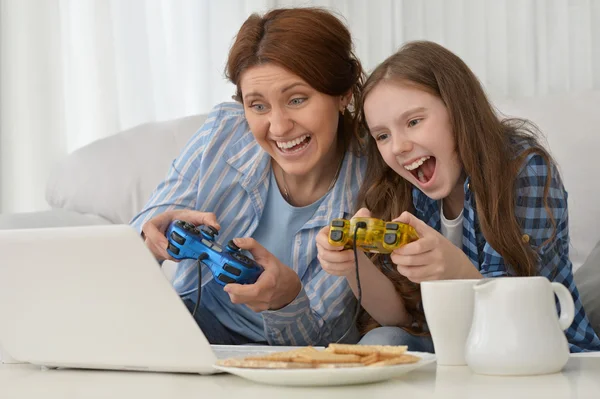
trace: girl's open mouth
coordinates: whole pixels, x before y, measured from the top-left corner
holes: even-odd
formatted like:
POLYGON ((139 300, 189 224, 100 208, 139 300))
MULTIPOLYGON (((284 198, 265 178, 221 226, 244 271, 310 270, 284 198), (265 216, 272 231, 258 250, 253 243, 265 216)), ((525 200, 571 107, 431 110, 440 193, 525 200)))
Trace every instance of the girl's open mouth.
POLYGON ((430 181, 433 176, 435 172, 436 165, 436 161, 435 157, 431 156, 427 156, 419 159, 415 161, 409 165, 404 165, 405 169, 409 170, 411 173, 421 184, 426 185, 430 181))

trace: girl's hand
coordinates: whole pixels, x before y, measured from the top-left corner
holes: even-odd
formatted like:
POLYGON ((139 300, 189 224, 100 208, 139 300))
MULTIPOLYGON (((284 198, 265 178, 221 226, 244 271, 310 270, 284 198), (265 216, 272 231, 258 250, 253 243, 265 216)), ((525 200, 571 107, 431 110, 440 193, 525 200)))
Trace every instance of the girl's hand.
MULTIPOLYGON (((345 250, 343 246, 334 246, 330 245, 328 239, 330 227, 326 226, 317 234, 316 241, 319 261, 323 270, 332 275, 341 276, 346 277, 355 273, 355 263, 354 254, 352 249, 347 249, 345 250)), ((370 217, 371 215, 370 211, 365 208, 361 208, 353 217, 370 217)), ((358 255, 361 257, 366 257, 360 250, 358 255)))
POLYGON ((302 285, 299 277, 294 270, 280 262, 277 258, 256 241, 252 238, 237 238, 232 241, 240 248, 247 250, 253 255, 255 261, 265 269, 254 284, 238 284, 234 283, 228 284, 224 287, 224 291, 228 293, 233 304, 244 304, 254 311, 259 312, 267 310, 275 310, 280 309, 286 306, 294 300, 300 292, 302 285))
POLYGON ((483 278, 479 272, 460 248, 456 246, 438 232, 416 217, 408 212, 403 212, 401 216, 393 220, 413 226, 420 238, 393 251, 391 255, 391 260, 397 267, 398 272, 406 277, 411 281, 417 283, 424 281, 469 278, 483 278))

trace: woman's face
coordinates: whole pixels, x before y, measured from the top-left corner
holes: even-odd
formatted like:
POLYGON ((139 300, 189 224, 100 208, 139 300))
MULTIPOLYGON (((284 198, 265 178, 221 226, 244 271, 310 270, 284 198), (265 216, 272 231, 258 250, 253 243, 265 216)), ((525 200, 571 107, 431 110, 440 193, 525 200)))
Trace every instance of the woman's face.
POLYGON ((272 64, 264 64, 247 69, 241 76, 240 83, 246 119, 255 138, 261 146, 281 167, 288 174, 303 176, 318 168, 324 168, 335 159, 339 113, 347 104, 345 97, 328 95, 318 92, 298 76, 279 66, 272 64))
POLYGON ((384 81, 376 85, 365 99, 364 111, 371 135, 376 141, 380 153, 388 166, 431 198, 437 200, 446 198, 458 187, 462 193, 462 168, 456 149, 456 144, 451 125, 449 113, 444 103, 439 97, 416 87, 388 81, 384 81))

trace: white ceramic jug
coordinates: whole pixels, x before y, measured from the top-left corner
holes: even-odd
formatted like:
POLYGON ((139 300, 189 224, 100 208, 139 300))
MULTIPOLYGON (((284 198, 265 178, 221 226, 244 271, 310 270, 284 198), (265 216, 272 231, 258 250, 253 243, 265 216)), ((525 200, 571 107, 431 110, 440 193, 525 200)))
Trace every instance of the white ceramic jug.
POLYGON ((570 292, 566 287, 558 283, 552 283, 544 277, 503 277, 482 280, 474 285, 475 297, 473 319, 465 350, 465 357, 468 365, 475 373, 493 375, 532 375, 559 372, 569 359, 569 346, 564 332, 572 323, 574 316, 574 303, 570 292), (559 300, 561 312, 559 319, 555 303, 555 293, 559 300))

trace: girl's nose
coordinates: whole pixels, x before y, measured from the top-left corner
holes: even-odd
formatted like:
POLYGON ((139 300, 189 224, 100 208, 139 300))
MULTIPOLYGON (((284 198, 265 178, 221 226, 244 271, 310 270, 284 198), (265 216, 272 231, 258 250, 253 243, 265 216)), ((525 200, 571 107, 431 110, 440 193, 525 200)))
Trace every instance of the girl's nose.
POLYGON ((395 134, 393 137, 392 150, 395 156, 402 155, 411 151, 412 151, 414 145, 413 145, 412 141, 408 140, 404 135, 399 134, 395 134))

